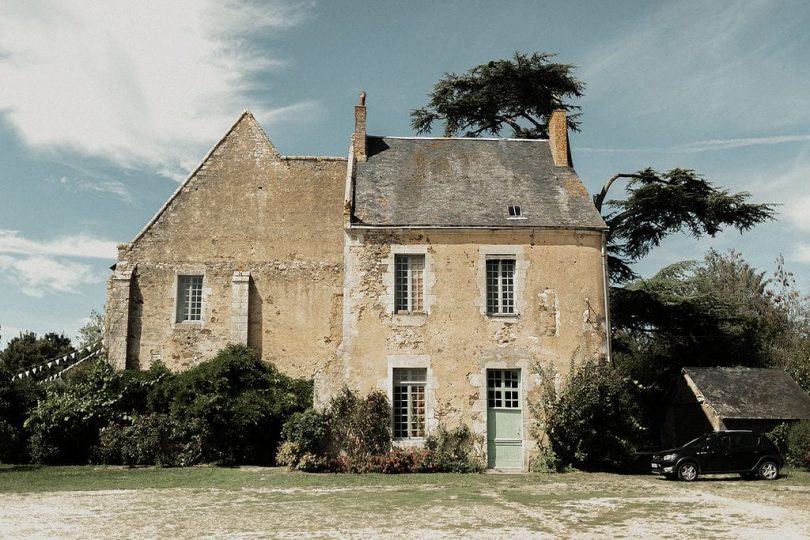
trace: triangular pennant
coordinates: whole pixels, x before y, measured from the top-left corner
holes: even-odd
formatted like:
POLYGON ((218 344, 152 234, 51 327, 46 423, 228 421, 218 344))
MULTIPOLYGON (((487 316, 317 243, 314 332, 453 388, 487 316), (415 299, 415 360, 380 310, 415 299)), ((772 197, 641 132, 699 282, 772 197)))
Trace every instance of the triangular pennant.
POLYGON ((30 372, 30 370, 26 370, 25 372, 25 376, 28 376, 30 372))
POLYGON ((51 362, 48 362, 47 367, 50 368, 51 368, 53 364, 52 360, 51 362))

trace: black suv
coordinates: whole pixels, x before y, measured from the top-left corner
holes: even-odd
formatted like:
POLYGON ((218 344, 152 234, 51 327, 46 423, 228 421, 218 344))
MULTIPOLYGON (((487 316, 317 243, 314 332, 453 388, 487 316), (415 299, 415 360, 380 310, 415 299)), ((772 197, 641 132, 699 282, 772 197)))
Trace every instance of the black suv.
POLYGON ((697 438, 676 449, 667 450, 654 454, 652 460, 652 472, 673 479, 677 478, 686 481, 693 481, 701 474, 737 473, 746 478, 758 477, 763 479, 776 480, 784 463, 782 455, 774 443, 764 435, 753 431, 735 430, 710 433, 697 438))

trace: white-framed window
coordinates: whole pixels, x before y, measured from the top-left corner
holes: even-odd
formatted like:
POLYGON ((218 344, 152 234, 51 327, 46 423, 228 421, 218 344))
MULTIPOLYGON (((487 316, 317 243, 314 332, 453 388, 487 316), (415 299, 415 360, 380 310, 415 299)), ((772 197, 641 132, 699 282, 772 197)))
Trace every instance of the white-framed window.
POLYGON ((486 310, 488 315, 515 315, 515 259, 496 256, 486 259, 486 310))
POLYGON ((512 369, 491 369, 487 371, 487 388, 488 408, 511 409, 516 409, 520 408, 519 388, 519 371, 512 369))
POLYGON ((427 375, 427 368, 393 368, 393 433, 395 438, 402 439, 422 438, 425 434, 425 415, 426 407, 425 390, 427 375))
POLYGON ((425 291, 424 279, 425 255, 419 254, 413 255, 395 254, 394 259, 394 313, 425 313, 424 301, 425 291))
POLYGON ((177 279, 177 303, 176 322, 193 322, 202 321, 202 309, 203 279, 203 275, 179 275, 177 279))

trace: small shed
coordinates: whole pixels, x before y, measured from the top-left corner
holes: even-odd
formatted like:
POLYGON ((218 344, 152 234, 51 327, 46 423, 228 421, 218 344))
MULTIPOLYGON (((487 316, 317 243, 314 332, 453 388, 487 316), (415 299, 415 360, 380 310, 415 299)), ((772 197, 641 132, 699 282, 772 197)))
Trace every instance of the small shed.
POLYGON ((783 370, 775 369, 732 367, 687 367, 682 369, 682 375, 674 391, 667 417, 665 433, 669 443, 681 444, 706 432, 730 429, 752 429, 766 432, 782 422, 810 419, 810 395, 783 370))

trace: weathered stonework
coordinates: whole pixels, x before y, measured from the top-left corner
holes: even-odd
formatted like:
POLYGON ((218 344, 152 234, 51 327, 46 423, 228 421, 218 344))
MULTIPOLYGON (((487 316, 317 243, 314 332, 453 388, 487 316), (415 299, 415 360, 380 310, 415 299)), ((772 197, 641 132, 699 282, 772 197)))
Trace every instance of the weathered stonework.
MULTIPOLYGON (((394 400, 393 370, 412 367, 424 377, 424 426, 428 433, 440 425, 468 424, 477 434, 488 435, 488 369, 519 370, 522 463, 525 467, 536 446, 530 436, 534 422, 528 404, 539 397, 541 383, 535 365, 556 376, 553 384, 558 388, 571 367, 585 359, 608 357, 603 224, 569 163, 564 116, 554 118, 551 141, 448 142, 444 139, 411 142, 365 137, 365 105, 355 108, 355 129, 347 158, 281 156, 247 111, 131 243, 122 245, 108 288, 105 344, 114 367, 145 369, 158 360, 179 371, 209 358, 228 343, 245 343, 289 375, 314 379, 316 404, 324 404, 346 384, 362 392, 381 390, 394 400), (485 225, 421 225, 447 218, 433 203, 433 195, 453 203, 455 182, 467 182, 487 167, 512 186, 531 210, 517 221, 505 215, 506 206, 471 205, 457 219, 491 220, 485 225), (487 314, 487 259, 513 259, 514 314, 487 314), (396 312, 396 256, 420 256, 422 308, 405 314, 396 312), (418 225, 369 225, 365 221, 400 217, 403 208, 422 215, 418 225), (356 213, 356 174, 361 163, 366 169, 362 217, 356 213), (180 294, 181 285, 194 281, 195 317, 186 315, 190 300, 180 294), (391 146, 396 156, 416 155, 400 167, 391 155, 379 156, 391 146), (536 175, 535 159, 543 171, 537 183, 526 182, 526 175, 536 175), (409 170, 408 186, 397 182, 409 170), (412 200, 411 193, 430 187, 412 200)), ((421 444, 419 437, 397 441, 404 445, 421 444)))
POLYGON ((341 158, 281 157, 251 114, 246 112, 137 238, 120 250, 116 271, 108 288, 106 341, 110 358, 116 367, 145 368, 158 358, 172 369, 184 369, 210 357, 229 342, 244 342, 294 376, 312 377, 328 363, 340 341, 340 308, 343 284, 342 257, 343 192, 347 160, 341 158), (181 275, 204 275, 201 322, 176 321, 177 277, 181 275), (126 300, 124 269, 137 267, 132 279, 132 302, 126 300), (129 313, 128 346, 122 345, 121 328, 125 313, 129 313))
MULTIPOLYGON (((348 232, 346 254, 344 332, 342 351, 343 367, 330 388, 323 384, 319 396, 324 399, 346 382, 364 392, 374 389, 390 390, 392 358, 419 359, 410 363, 400 361, 399 366, 428 367, 427 396, 433 401, 427 412, 427 426, 468 424, 480 435, 486 435, 486 370, 496 368, 520 369, 523 400, 538 399, 540 387, 532 369, 536 363, 553 368, 563 379, 571 367, 587 358, 604 358, 606 354, 604 303, 597 305, 589 299, 603 299, 601 233, 555 231, 451 231, 411 230, 398 232, 361 230, 348 232), (402 317, 393 313, 388 285, 391 253, 426 253, 426 271, 431 300, 428 314, 402 317), (515 256, 516 264, 516 316, 486 315, 483 261, 492 254, 515 256)), ((525 462, 535 447, 529 435, 534 421, 526 404, 522 407, 525 462)))

